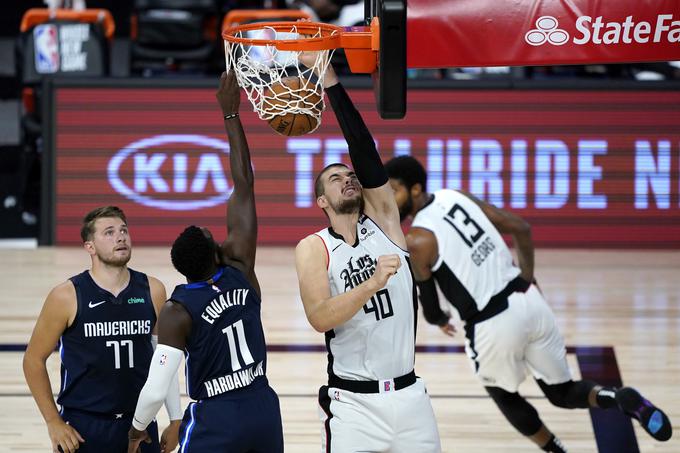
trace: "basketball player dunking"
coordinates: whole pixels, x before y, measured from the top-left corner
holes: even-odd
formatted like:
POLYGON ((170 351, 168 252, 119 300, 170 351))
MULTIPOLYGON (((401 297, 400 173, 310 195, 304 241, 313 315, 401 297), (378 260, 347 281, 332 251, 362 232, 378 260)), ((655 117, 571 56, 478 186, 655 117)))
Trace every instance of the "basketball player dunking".
POLYGON ((345 453, 364 451, 427 453, 440 451, 440 441, 432 407, 423 382, 413 373, 417 300, 404 236, 400 226, 398 211, 387 176, 370 133, 330 66, 325 75, 324 86, 347 143, 354 171, 342 163, 329 165, 316 177, 315 190, 317 204, 328 217, 331 226, 300 241, 296 249, 296 265, 302 301, 309 322, 319 332, 325 333, 328 356, 328 386, 322 386, 319 393, 320 415, 323 424, 322 451, 345 453))
MULTIPOLYGON (((131 256, 131 243, 125 214, 118 207, 108 206, 93 210, 85 216, 81 231, 84 247, 91 257, 91 268, 56 287, 49 293, 37 321, 24 358, 24 373, 29 387, 46 423, 54 452, 127 452, 127 433, 138 396, 146 379, 156 339, 156 319, 166 295, 164 286, 159 280, 128 268, 127 264, 131 256), (57 412, 45 363, 58 341, 61 360, 61 387, 57 401, 62 410, 57 412)), ((151 428, 153 443, 145 446, 142 452, 172 451, 176 447, 179 425, 182 415, 176 372, 163 395, 172 424, 165 430, 159 447, 156 423, 151 428)))
POLYGON ((144 430, 158 411, 161 397, 184 355, 189 396, 196 401, 187 407, 180 431, 181 452, 244 452, 283 453, 283 436, 279 401, 266 376, 266 348, 260 313, 261 308, 260 287, 254 270, 257 238, 257 224, 253 176, 248 145, 238 114, 240 94, 235 75, 231 72, 222 76, 217 97, 224 115, 224 125, 230 142, 230 167, 234 185, 227 209, 228 238, 219 246, 207 229, 191 226, 182 232, 172 246, 171 256, 174 267, 187 278, 187 284, 177 286, 162 310, 159 320, 159 345, 153 357, 148 379, 140 395, 130 433, 129 453, 137 453, 137 447, 147 436, 144 430))
POLYGON ((390 160, 386 166, 402 218, 413 216, 411 228, 406 238, 425 316, 428 322, 439 325, 445 333, 452 335, 456 331, 439 305, 436 284, 458 312, 465 324, 467 353, 472 362, 475 373, 508 421, 520 432, 546 451, 560 453, 566 451, 560 442, 544 425, 534 407, 517 392, 528 366, 542 390, 553 405, 569 409, 594 407, 617 408, 640 421, 643 428, 657 440, 668 440, 671 436, 671 425, 664 413, 630 387, 618 389, 603 387, 591 381, 573 381, 566 360, 566 351, 562 337, 557 329, 553 314, 534 282, 534 251, 529 225, 521 218, 459 191, 441 190, 431 194, 426 193, 426 171, 414 157, 402 156, 390 160), (500 233, 513 235, 520 266, 515 265, 510 251, 500 233))

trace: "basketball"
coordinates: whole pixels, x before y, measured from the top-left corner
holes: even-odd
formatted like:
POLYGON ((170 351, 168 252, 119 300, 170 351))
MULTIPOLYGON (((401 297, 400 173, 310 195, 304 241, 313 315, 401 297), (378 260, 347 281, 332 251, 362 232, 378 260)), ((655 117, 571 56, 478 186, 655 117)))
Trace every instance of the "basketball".
POLYGON ((270 127, 280 134, 286 136, 300 136, 311 132, 317 128, 319 122, 318 117, 322 107, 320 95, 309 81, 300 77, 287 77, 271 85, 263 94, 263 110, 267 115, 276 115, 267 121, 270 127), (291 113, 290 110, 299 110, 308 109, 317 115, 302 113, 291 113))

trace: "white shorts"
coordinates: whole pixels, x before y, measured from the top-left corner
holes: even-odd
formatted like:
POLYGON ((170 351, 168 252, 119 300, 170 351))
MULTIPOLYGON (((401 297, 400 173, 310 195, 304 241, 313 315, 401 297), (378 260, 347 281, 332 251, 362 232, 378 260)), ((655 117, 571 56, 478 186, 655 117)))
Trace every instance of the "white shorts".
POLYGON ((401 390, 383 393, 362 394, 325 386, 321 388, 319 399, 320 406, 319 413, 322 423, 322 453, 367 453, 371 452, 400 453, 440 453, 441 449, 437 426, 430 400, 422 380, 418 378, 415 383, 401 390))
POLYGON ((507 309, 493 317, 467 328, 466 352, 472 363, 476 375, 485 386, 499 387, 509 392, 516 392, 519 386, 526 378, 527 367, 534 377, 552 385, 566 382, 572 378, 567 362, 564 341, 557 327, 553 313, 537 287, 532 284, 526 293, 514 292, 508 298, 509 305, 507 309))

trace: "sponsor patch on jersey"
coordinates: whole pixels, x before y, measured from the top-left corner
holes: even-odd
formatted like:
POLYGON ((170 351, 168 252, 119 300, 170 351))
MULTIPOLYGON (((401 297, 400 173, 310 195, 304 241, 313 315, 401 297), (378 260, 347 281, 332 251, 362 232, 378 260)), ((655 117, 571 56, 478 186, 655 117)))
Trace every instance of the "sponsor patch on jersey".
POLYGON ((374 230, 370 231, 367 232, 365 228, 363 230, 362 228, 361 234, 364 235, 360 237, 360 240, 363 241, 375 234, 375 232, 374 230))
POLYGON ((132 297, 127 300, 128 305, 129 304, 136 304, 145 303, 145 299, 140 297, 132 297))
POLYGON ((159 363, 161 366, 165 365, 167 361, 167 356, 166 354, 162 354, 160 358, 159 363))

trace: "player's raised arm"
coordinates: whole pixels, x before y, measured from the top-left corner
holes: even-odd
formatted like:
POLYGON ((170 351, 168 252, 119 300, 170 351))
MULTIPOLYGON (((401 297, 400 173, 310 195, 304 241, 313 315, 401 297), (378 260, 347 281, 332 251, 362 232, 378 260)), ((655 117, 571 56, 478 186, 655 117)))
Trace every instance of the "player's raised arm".
POLYGON ((398 209, 388 177, 377 150, 372 136, 361 116, 338 79, 330 63, 324 77, 324 86, 334 112, 348 145, 349 155, 355 172, 363 188, 364 212, 375 221, 386 234, 399 246, 406 248, 404 236, 401 228, 398 209))
MULTIPOLYGON (((230 166, 234 187, 227 206, 227 219, 228 237, 222 246, 223 251, 227 258, 241 264, 243 272, 252 280, 254 279, 254 265, 256 252, 257 224, 254 190, 254 181, 249 149, 246 137, 238 115, 240 103, 240 91, 234 71, 222 73, 219 90, 216 95, 224 116, 224 126, 229 138, 230 150, 230 166)), ((257 289, 256 282, 253 282, 257 289)))

